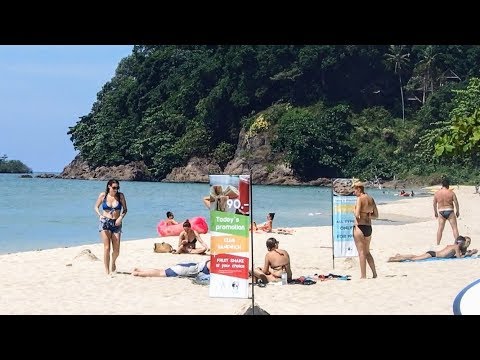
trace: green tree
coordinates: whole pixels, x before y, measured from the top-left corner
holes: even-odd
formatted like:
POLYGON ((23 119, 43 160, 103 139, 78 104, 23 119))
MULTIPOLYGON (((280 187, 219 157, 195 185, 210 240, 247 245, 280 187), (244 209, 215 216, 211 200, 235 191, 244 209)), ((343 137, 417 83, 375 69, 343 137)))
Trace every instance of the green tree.
POLYGON ((458 90, 454 90, 455 96, 453 100, 454 107, 451 112, 451 118, 447 125, 447 130, 437 140, 435 147, 435 155, 438 157, 445 156, 465 156, 474 157, 477 163, 480 149, 480 78, 471 78, 468 83, 466 89, 458 90))
POLYGON ((32 169, 20 161, 18 160, 7 160, 8 158, 6 154, 0 156, 0 173, 32 173, 32 169))
POLYGON ((293 108, 282 115, 278 122, 277 138, 272 145, 278 151, 285 152, 285 159, 291 167, 294 173, 304 180, 309 180, 321 177, 333 177, 343 174, 348 157, 352 152, 346 140, 350 130, 350 125, 348 118, 350 111, 347 106, 339 105, 328 109, 322 105, 308 108, 293 108))

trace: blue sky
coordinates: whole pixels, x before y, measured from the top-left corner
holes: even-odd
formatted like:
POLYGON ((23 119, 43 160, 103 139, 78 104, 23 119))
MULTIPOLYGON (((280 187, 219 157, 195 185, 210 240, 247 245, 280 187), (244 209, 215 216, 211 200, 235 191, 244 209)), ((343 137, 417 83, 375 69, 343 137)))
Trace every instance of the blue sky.
POLYGON ((116 68, 121 59, 131 54, 133 46, 129 45, 18 45, 14 46, 0 45, 0 155, 6 154, 9 160, 19 160, 28 166, 35 172, 61 172, 74 158, 77 154, 68 135, 69 127, 75 125, 79 118, 89 113, 102 86, 114 76, 116 68))

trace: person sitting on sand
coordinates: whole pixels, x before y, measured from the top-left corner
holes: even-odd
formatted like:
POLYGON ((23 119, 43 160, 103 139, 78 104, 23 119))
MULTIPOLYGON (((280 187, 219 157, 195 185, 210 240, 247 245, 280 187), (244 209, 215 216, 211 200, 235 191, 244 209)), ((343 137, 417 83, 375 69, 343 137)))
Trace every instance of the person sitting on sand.
POLYGON ((179 277, 177 276, 186 277, 196 277, 200 272, 206 275, 210 275, 210 260, 200 262, 196 263, 191 262, 179 263, 175 265, 165 269, 159 268, 160 269, 152 268, 148 269, 136 268, 130 273, 134 276, 147 277, 179 277))
POLYGON ((167 218, 165 221, 165 225, 176 225, 179 223, 175 220, 174 219, 174 214, 170 211, 169 210, 166 214, 167 218))
POLYGON ((178 248, 174 253, 179 254, 183 253, 198 254, 203 254, 209 249, 205 242, 201 238, 199 233, 191 228, 191 224, 188 219, 183 223, 183 228, 184 230, 180 233, 179 237, 178 248), (197 240, 201 245, 197 248, 196 244, 197 240))
POLYGON ((448 245, 444 248, 438 251, 427 251, 426 253, 419 255, 415 255, 411 254, 405 255, 398 254, 388 259, 388 262, 399 262, 407 260, 413 261, 417 261, 432 258, 462 258, 470 256, 475 254, 479 251, 476 249, 466 251, 471 242, 471 238, 467 236, 458 236, 453 245, 448 245))
POLYGON ((272 232, 273 226, 273 220, 275 215, 276 214, 271 212, 267 214, 267 218, 266 222, 259 225, 256 224, 256 222, 253 222, 253 229, 256 231, 272 232))
POLYGON ((254 269, 254 277, 259 280, 261 280, 263 284, 267 284, 270 281, 278 281, 281 279, 281 275, 284 270, 287 274, 287 281, 292 281, 292 273, 290 263, 290 257, 287 251, 283 249, 278 249, 279 241, 272 237, 266 240, 266 246, 268 251, 265 257, 264 267, 259 267, 254 269))

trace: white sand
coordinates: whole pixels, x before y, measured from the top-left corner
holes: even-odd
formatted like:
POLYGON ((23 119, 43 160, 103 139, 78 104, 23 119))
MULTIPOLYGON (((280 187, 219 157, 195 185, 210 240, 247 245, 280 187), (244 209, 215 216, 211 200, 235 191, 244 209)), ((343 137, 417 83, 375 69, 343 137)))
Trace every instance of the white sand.
MULTIPOLYGON (((267 234, 255 234, 254 257, 256 265, 261 266, 266 251, 265 240, 273 235, 280 241, 280 247, 289 251, 292 261, 293 276, 334 273, 353 276, 351 281, 335 280, 319 281, 313 285, 269 285, 265 288, 254 287, 255 303, 270 314, 452 314, 452 305, 455 297, 461 289, 479 278, 480 258, 476 259, 410 263, 387 263, 387 258, 397 253, 420 253, 436 248, 437 221, 433 215, 432 197, 414 197, 379 206, 380 218, 403 221, 409 219, 418 222, 400 225, 374 225, 371 249, 380 277, 371 280, 371 271, 367 268, 368 279, 360 280, 357 258, 337 258, 333 268, 330 227, 297 228, 294 235, 267 234)), ((207 286, 194 285, 188 278, 141 278, 119 273, 110 278, 104 274, 102 261, 90 261, 85 256, 72 260, 84 249, 89 249, 101 260, 103 251, 100 242, 94 245, 10 254, 0 256, 0 270, 2 277, 0 284, 0 314, 240 314, 252 303, 251 299, 232 299, 210 298, 207 286)), ((202 255, 157 254, 153 252, 153 242, 167 241, 175 246, 177 237, 122 241, 121 253, 117 263, 118 271, 129 272, 135 267, 167 267, 181 261, 205 259, 202 255)), ((455 188, 460 204, 459 232, 472 237, 472 248, 480 248, 480 224, 477 220, 480 196, 474 193, 474 186, 455 188)), ((452 230, 447 222, 440 248, 453 242, 452 230)), ((209 234, 201 236, 209 243, 209 234)))

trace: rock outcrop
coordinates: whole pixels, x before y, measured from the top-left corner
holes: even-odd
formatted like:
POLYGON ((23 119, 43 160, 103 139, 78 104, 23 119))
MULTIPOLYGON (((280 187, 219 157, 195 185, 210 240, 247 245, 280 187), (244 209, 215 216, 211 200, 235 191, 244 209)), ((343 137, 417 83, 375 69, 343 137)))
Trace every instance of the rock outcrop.
POLYGON ((223 173, 219 165, 213 161, 203 158, 193 157, 187 164, 186 166, 174 168, 166 177, 163 181, 166 182, 185 182, 208 183, 209 179, 208 175, 211 174, 223 174, 223 173))
POLYGON ((145 181, 181 182, 208 183, 210 174, 227 174, 232 175, 249 174, 251 169, 252 183, 257 184, 290 185, 303 185, 330 186, 331 179, 322 178, 306 183, 302 182, 294 176, 293 172, 283 160, 282 154, 276 154, 272 152, 271 143, 272 132, 267 131, 248 136, 243 128, 239 135, 239 139, 234 157, 223 170, 215 161, 207 158, 192 157, 185 166, 175 168, 163 179, 154 179, 143 162, 137 162, 119 166, 91 168, 79 155, 66 167, 59 177, 66 179, 88 179, 107 180, 113 178, 120 180, 145 181))
POLYGON ((108 180, 113 178, 119 180, 142 181, 152 181, 153 179, 145 164, 140 161, 134 162, 124 165, 112 166, 110 167, 102 166, 95 168, 91 168, 87 162, 77 155, 77 156, 69 165, 65 167, 63 171, 59 176, 60 178, 67 179, 78 179, 89 180, 93 179, 102 180, 108 180))

